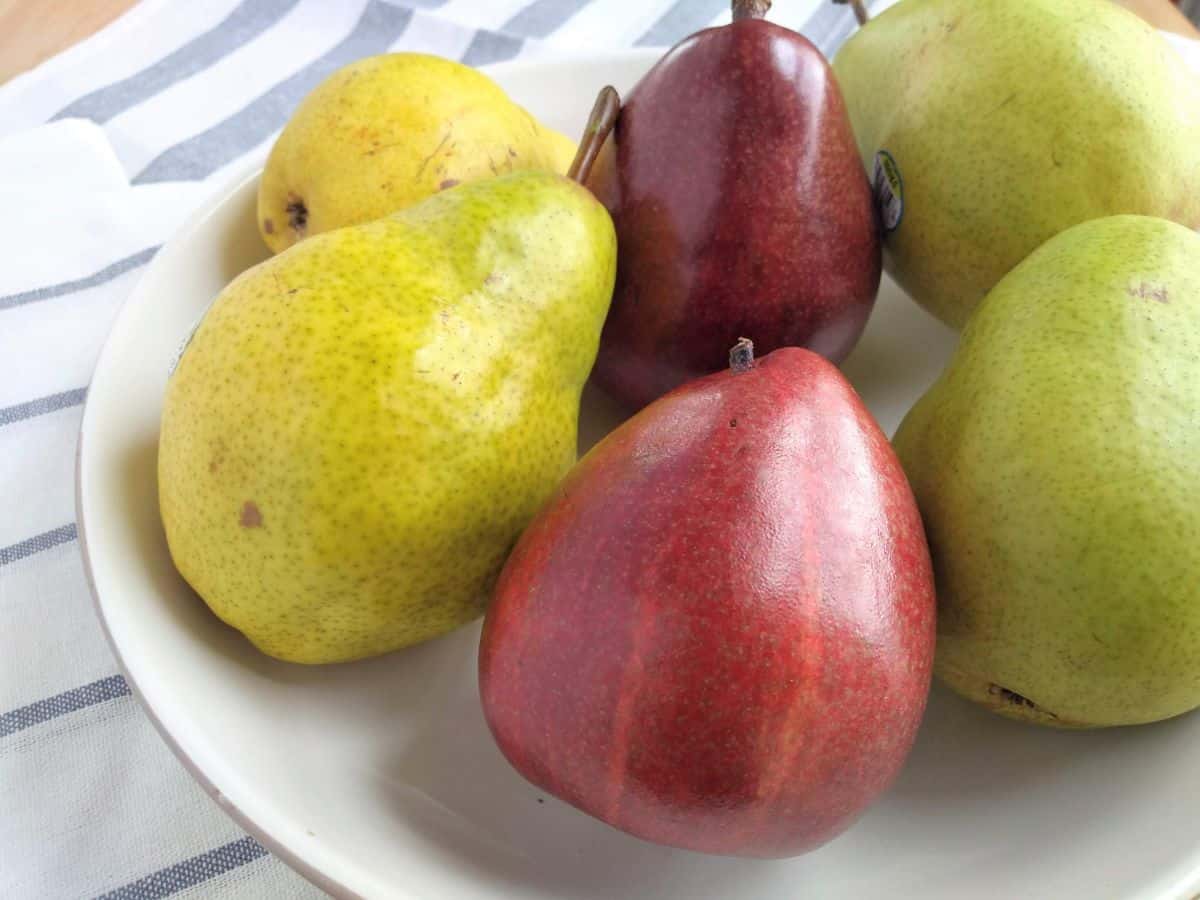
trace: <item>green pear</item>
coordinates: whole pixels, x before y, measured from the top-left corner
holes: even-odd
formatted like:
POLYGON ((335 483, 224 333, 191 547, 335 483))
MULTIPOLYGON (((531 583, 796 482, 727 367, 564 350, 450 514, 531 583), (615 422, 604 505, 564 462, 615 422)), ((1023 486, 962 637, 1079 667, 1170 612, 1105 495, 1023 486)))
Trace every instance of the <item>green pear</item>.
POLYGON ((544 126, 509 98, 487 75, 454 61, 420 53, 392 53, 361 59, 334 72, 303 99, 272 148, 259 186, 258 221, 261 235, 275 253, 307 236, 380 218, 454 185, 519 170, 535 169, 565 173, 575 152, 574 141, 544 126))
POLYGON ((907 415, 893 441, 919 502, 934 562, 939 597, 936 672, 959 693, 1008 716, 1065 727, 1126 725, 1164 719, 1200 706, 1200 235, 1162 219, 1120 215, 1077 225, 1048 241, 999 282, 973 316, 945 373, 907 415))
POLYGON ((296 662, 327 663, 380 654, 439 635, 480 615, 496 575, 522 529, 575 461, 580 393, 594 361, 615 277, 615 232, 605 208, 578 183, 557 174, 527 171, 458 186, 383 219, 310 238, 240 275, 215 299, 167 383, 159 451, 160 509, 172 557, 181 574, 217 614, 271 656, 296 662))
POLYGON ((912 297, 952 327, 960 327, 995 283, 1037 247, 1066 228, 1095 218, 1128 213, 1162 217, 1192 227, 1200 226, 1200 81, 1163 37, 1132 13, 1107 0, 904 0, 868 22, 841 48, 834 65, 863 159, 876 180, 885 232, 885 266, 912 297))

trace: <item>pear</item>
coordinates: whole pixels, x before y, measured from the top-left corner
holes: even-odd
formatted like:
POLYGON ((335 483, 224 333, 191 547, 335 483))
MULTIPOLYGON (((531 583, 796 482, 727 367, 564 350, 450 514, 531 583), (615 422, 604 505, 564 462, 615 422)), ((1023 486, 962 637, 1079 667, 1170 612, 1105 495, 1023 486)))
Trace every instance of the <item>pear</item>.
POLYGON ((526 530, 501 574, 479 643, 479 689, 485 718, 502 753, 529 781, 611 825, 647 840, 701 852, 754 857, 794 857, 841 833, 896 777, 913 743, 929 691, 934 644, 934 582, 919 513, 898 461, 878 425, 838 369, 816 353, 786 346, 755 360, 752 342, 743 338, 732 348, 728 370, 688 382, 646 407, 589 451, 526 530))
POLYGON ((998 283, 972 318, 946 371, 903 421, 894 442, 919 503, 932 552, 938 592, 937 674, 958 692, 1005 715, 1056 726, 1109 726, 1151 722, 1200 706, 1200 241, 1200 236, 1174 223, 1149 217, 1117 216, 1078 225, 1051 239, 998 283))
POLYGON ((380 218, 454 185, 519 170, 534 169, 565 173, 576 148, 570 139, 539 124, 528 112, 511 101, 496 83, 478 71, 454 61, 419 53, 394 53, 365 58, 336 71, 304 98, 273 146, 261 180, 258 201, 258 223, 263 238, 273 252, 282 251, 304 237, 380 218))
POLYGON ((617 284, 596 367, 596 382, 630 408, 640 408, 682 383, 721 369, 732 340, 749 334, 763 353, 785 346, 805 347, 837 363, 847 356, 861 335, 875 302, 883 264, 871 185, 863 170, 837 83, 824 55, 802 35, 767 20, 762 0, 733 0, 731 23, 698 31, 669 50, 626 96, 616 140, 599 156, 589 184, 613 215, 620 247, 617 284))
POLYGON ((160 508, 172 557, 181 574, 217 614, 272 657, 304 663, 329 663, 380 654, 439 635, 480 615, 493 583, 519 533, 575 461, 580 392, 594 361, 615 278, 615 232, 607 211, 581 184, 553 173, 526 171, 466 184, 374 222, 317 235, 243 273, 221 293, 200 324, 167 384, 159 450, 160 508))
POLYGON ((1055 234, 1086 220, 1124 213, 1158 216, 1192 227, 1200 226, 1200 81, 1173 47, 1136 15, 1107 0, 904 0, 871 20, 844 45, 834 63, 864 163, 873 174, 883 213, 885 267, 913 298, 951 326, 961 327, 987 291, 1016 264, 1055 234))

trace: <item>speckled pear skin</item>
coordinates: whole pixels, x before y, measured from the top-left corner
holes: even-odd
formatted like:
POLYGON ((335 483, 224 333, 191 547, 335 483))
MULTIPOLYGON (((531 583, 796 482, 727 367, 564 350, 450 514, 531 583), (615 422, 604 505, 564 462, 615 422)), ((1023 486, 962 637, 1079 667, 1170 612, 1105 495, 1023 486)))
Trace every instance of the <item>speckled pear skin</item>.
POLYGON ((936 673, 958 692, 1007 716, 1055 726, 1116 726, 1161 720, 1200 706, 1200 236, 1173 222, 1124 215, 1078 225, 1049 241, 998 283, 970 321, 947 370, 905 419, 893 440, 921 508, 934 563, 939 604, 936 673))
POLYGON ((903 177, 904 217, 884 241, 885 267, 915 300, 949 325, 960 328, 984 296, 1004 274, 1052 236, 1082 221, 1119 214, 1160 216, 1193 227, 1200 226, 1200 82, 1169 44, 1139 17, 1107 0, 904 0, 874 18, 842 47, 834 64, 864 161, 872 172, 877 150, 891 152, 903 177))
POLYGON ((159 451, 160 508, 175 566, 215 612, 270 656, 302 663, 329 663, 376 655, 434 637, 477 617, 507 554, 525 525, 575 461, 579 396, 595 357, 615 275, 615 234, 607 212, 583 187, 557 174, 524 172, 464 185, 379 221, 314 237, 240 275, 217 297, 167 384, 159 451))
POLYGON ((380 218, 457 184, 530 168, 565 174, 575 153, 574 141, 540 124, 485 74, 451 60, 419 53, 392 53, 365 58, 337 70, 302 100, 273 147, 259 187, 258 226, 267 246, 276 253, 311 235, 380 218))

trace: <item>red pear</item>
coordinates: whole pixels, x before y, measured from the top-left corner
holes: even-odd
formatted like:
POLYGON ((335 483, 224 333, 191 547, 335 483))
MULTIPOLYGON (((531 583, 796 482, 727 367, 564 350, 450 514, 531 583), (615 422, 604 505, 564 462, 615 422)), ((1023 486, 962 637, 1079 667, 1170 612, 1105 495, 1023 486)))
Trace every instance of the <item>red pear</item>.
POLYGON ((824 843, 845 829, 893 780, 910 750, 928 695, 935 630, 933 577, 922 525, 907 481, 887 440, 841 372, 814 352, 786 347, 755 363, 747 342, 738 342, 731 369, 688 383, 647 407, 603 440, 577 465, 521 538, 503 571, 486 617, 478 663, 484 715, 502 752, 520 773, 539 787, 622 830, 666 845, 719 854, 765 857, 794 856, 824 843))
POLYGON ((872 193, 835 76, 819 50, 799 34, 756 17, 770 4, 759 0, 737 0, 732 24, 698 32, 669 51, 627 95, 614 131, 586 182, 611 213, 618 236, 618 270, 613 300, 593 377, 611 393, 638 408, 687 380, 722 369, 728 347, 742 334, 752 334, 761 354, 783 346, 804 346, 838 363, 856 343, 872 310, 881 277, 881 244, 872 193))

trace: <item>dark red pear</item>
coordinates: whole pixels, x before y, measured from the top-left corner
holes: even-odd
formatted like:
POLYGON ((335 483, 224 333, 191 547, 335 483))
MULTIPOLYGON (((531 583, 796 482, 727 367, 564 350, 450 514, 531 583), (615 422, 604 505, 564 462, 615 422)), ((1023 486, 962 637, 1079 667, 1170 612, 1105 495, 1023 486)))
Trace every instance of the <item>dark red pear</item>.
POLYGON ((786 347, 755 363, 747 343, 738 343, 731 369, 688 383, 650 405, 610 434, 580 462, 524 534, 504 568, 485 620, 479 659, 480 691, 486 720, 504 756, 532 783, 613 826, 650 841, 710 853, 764 857, 794 856, 824 843, 845 829, 893 781, 912 745, 929 689, 935 622, 933 579, 922 524, 907 481, 887 440, 841 373, 818 354, 786 347))
POLYGON ((872 193, 834 74, 819 50, 800 34, 759 18, 770 2, 736 0, 732 24, 700 31, 671 49, 627 95, 615 129, 586 182, 612 214, 618 235, 618 271, 613 301, 593 378, 618 398, 637 409, 686 380, 722 369, 728 348, 741 334, 751 334, 763 354, 783 346, 803 346, 839 363, 858 340, 872 308, 881 276, 881 248, 872 193))

